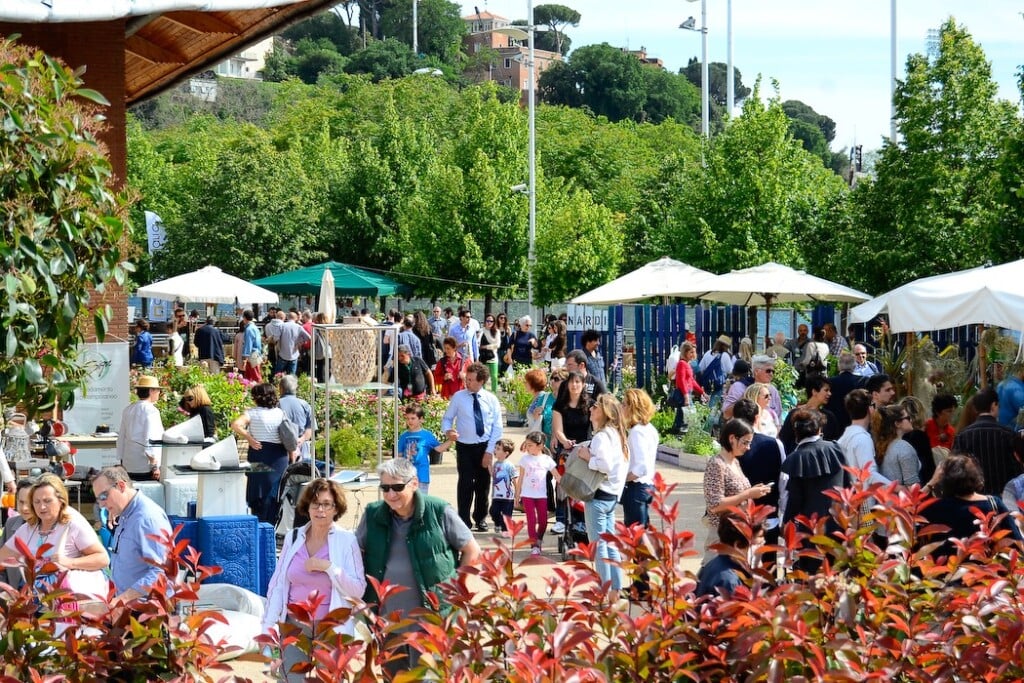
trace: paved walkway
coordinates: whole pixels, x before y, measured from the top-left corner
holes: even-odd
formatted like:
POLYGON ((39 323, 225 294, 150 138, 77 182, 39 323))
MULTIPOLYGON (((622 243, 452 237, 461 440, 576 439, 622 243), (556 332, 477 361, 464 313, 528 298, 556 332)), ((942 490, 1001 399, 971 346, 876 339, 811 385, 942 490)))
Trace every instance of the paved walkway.
MULTIPOLYGON (((703 486, 703 472, 688 471, 675 466, 659 462, 658 471, 668 483, 677 485, 668 503, 679 502, 680 512, 676 527, 694 532, 698 549, 703 547, 705 532, 700 520, 704 513, 703 486)), ((457 476, 454 452, 444 454, 442 464, 432 467, 430 493, 455 504, 457 476)), ((344 527, 354 529, 366 504, 378 500, 378 490, 375 485, 352 491, 348 501, 350 510, 339 521, 344 527)), ((545 579, 551 572, 551 564, 530 562, 517 568, 527 578, 527 585, 539 592, 543 589, 545 579)), ((262 666, 238 661, 233 667, 236 673, 256 681, 269 680, 262 675, 262 666)), ((551 518, 543 550, 546 557, 557 562, 561 559, 557 549, 557 538, 550 533, 551 518)), ((475 533, 476 539, 485 550, 496 546, 496 538, 493 531, 486 533, 475 533)), ((505 436, 513 440, 518 448, 525 435, 525 428, 505 428, 505 436)), ((515 540, 527 545, 514 551, 514 561, 518 563, 529 556, 530 549, 524 536, 515 540)), ((696 572, 700 561, 699 557, 683 559, 683 567, 696 572)), ((516 512, 516 518, 525 519, 523 512, 516 512)), ((617 516, 621 521, 621 507, 617 516)), ((509 460, 516 461, 515 455, 509 460)))

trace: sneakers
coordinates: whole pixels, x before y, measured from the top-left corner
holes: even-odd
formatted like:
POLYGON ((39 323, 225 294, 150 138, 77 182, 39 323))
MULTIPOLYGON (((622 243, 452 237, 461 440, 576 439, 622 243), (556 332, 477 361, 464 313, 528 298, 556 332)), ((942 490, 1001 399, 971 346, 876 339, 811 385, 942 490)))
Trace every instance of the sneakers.
POLYGON ((532 550, 531 551, 531 556, 538 556, 542 554, 541 548, 538 546, 533 546, 532 550))
POLYGON ((557 521, 552 527, 552 534, 563 534, 565 531, 565 525, 562 521, 557 521))
POLYGON ((489 532, 489 527, 486 521, 481 521, 476 523, 475 527, 475 531, 480 532, 489 532))
POLYGON ((506 529, 502 529, 501 531, 500 529, 500 536, 503 538, 512 538, 512 534, 506 529))

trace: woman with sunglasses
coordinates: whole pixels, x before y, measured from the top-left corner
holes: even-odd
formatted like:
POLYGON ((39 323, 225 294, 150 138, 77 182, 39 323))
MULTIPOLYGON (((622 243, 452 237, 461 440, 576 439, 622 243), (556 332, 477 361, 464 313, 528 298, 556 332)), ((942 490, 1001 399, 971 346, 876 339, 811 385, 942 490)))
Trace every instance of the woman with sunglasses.
POLYGON ((754 382, 746 390, 743 397, 757 405, 759 410, 757 419, 752 425, 757 433, 764 434, 773 438, 777 437, 779 430, 779 419, 770 406, 771 396, 769 383, 754 382))
POLYGON ((505 358, 508 351, 512 332, 509 325, 507 316, 504 312, 500 312, 495 316, 494 330, 498 334, 499 338, 498 359, 499 357, 499 372, 503 375, 507 371, 508 365, 505 358))
MULTIPOLYGON (((334 610, 353 607, 361 599, 367 586, 360 548, 353 533, 338 526, 337 521, 346 513, 347 505, 343 489, 336 481, 317 477, 304 487, 296 508, 296 513, 307 515, 309 522, 286 535, 277 566, 268 586, 267 604, 262 627, 267 632, 285 622, 301 628, 303 636, 300 640, 306 647, 288 646, 282 651, 282 674, 285 681, 298 683, 308 680, 305 675, 291 672, 292 667, 299 662, 311 661, 312 636, 318 623, 334 610), (315 595, 323 599, 312 613, 312 624, 303 625, 289 617, 288 604, 309 600, 315 595)), ((350 615, 336 631, 354 636, 355 617, 350 615)))
POLYGON ((189 388, 183 394, 179 406, 183 410, 191 417, 198 415, 201 419, 203 426, 205 439, 216 439, 216 419, 212 406, 212 402, 204 385, 198 384, 189 388))
POLYGON ((874 436, 876 459, 880 474, 905 486, 909 486, 920 482, 920 461, 914 448, 908 441, 904 440, 904 436, 912 431, 914 427, 906 410, 901 404, 881 407, 878 411, 880 418, 879 428, 874 436))
POLYGON ((479 357, 479 361, 486 364, 497 356, 501 343, 501 339, 495 325, 496 319, 493 314, 486 314, 484 320, 484 325, 481 331, 479 357))

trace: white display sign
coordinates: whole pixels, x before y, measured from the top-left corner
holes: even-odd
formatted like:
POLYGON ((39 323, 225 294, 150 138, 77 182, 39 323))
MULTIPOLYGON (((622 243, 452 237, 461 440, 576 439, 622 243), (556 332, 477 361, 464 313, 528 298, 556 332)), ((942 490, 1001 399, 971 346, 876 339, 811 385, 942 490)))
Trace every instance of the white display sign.
POLYGON ((568 304, 567 309, 567 329, 571 331, 581 331, 592 329, 603 332, 608 330, 608 316, 609 310, 607 306, 600 307, 572 304, 568 304))
POLYGON ((95 432, 97 425, 107 424, 111 431, 117 431, 120 425, 121 415, 130 402, 129 372, 130 368, 130 356, 128 344, 123 342, 85 344, 81 358, 91 370, 83 390, 77 390, 74 407, 64 412, 64 421, 72 434, 89 434, 95 432))

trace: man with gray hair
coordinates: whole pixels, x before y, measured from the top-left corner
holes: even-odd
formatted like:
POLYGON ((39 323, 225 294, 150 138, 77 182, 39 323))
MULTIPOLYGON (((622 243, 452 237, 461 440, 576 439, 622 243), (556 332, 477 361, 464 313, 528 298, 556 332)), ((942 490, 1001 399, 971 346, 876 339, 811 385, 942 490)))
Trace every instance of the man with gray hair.
POLYGON ((868 354, 865 345, 857 343, 853 349, 853 356, 855 363, 854 369, 852 370, 853 374, 862 377, 869 377, 879 373, 879 370, 876 364, 867 358, 868 354))
POLYGON ((743 398, 744 392, 754 382, 768 384, 770 396, 769 407, 778 415, 783 415, 781 398, 777 389, 772 383, 774 372, 775 360, 767 355, 760 354, 752 357, 751 362, 753 376, 735 381, 723 399, 722 410, 723 418, 732 419, 733 406, 739 399, 743 398))
MULTIPOLYGON (((454 577, 459 567, 471 565, 479 556, 480 548, 469 529, 450 504, 439 498, 421 493, 415 467, 407 458, 395 458, 378 465, 382 500, 368 504, 355 534, 362 551, 366 576, 407 589, 392 593, 383 604, 369 581, 364 600, 380 614, 397 612, 402 619, 413 609, 428 607, 427 593, 436 592, 437 585, 454 577)), ((398 648, 404 656, 389 661, 385 666, 392 675, 415 666, 418 659, 417 652, 406 644, 398 648)), ((414 622, 406 629, 415 629, 418 625, 414 622)))
POLYGON ((162 574, 168 548, 157 539, 170 536, 172 529, 166 513, 156 502, 134 489, 131 478, 122 466, 109 466, 103 468, 91 483, 97 506, 107 510, 112 520, 116 520, 111 546, 111 575, 116 591, 115 601, 126 602, 145 597, 162 574))
POLYGON ((852 353, 846 352, 841 352, 838 358, 838 374, 829 378, 832 390, 831 395, 826 404, 826 409, 834 414, 840 428, 845 430, 851 423, 851 419, 845 405, 845 399, 853 390, 864 387, 865 378, 858 376, 853 372, 856 365, 856 361, 852 353))
POLYGON ((317 426, 313 412, 309 403, 296 395, 298 379, 293 375, 285 374, 280 377, 278 384, 279 396, 279 406, 285 414, 300 430, 298 442, 299 460, 306 461, 310 460, 310 443, 317 426))

